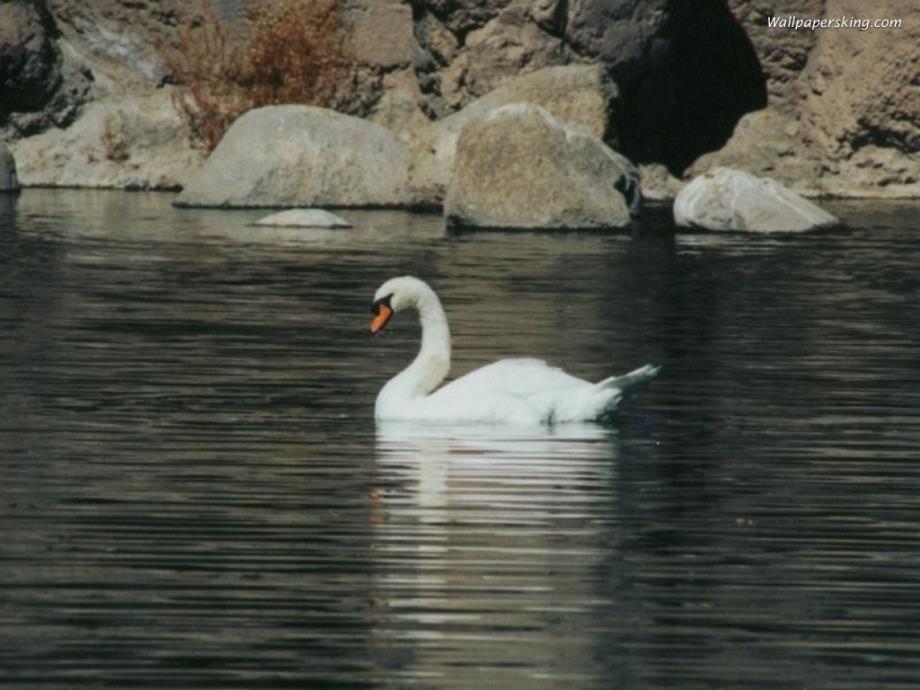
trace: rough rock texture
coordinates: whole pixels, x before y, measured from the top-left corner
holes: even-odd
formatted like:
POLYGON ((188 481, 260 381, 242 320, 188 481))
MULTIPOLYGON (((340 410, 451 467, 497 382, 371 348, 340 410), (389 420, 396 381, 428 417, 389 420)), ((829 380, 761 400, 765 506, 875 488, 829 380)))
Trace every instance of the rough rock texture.
POLYGON ((348 9, 347 20, 351 25, 358 59, 363 63, 384 70, 388 70, 407 67, 411 65, 417 46, 413 31, 412 8, 398 0, 376 0, 372 2, 354 4, 348 9))
POLYGON ((348 228, 352 227, 348 222, 336 215, 321 209, 289 209, 261 218, 253 224, 257 226, 284 227, 327 228, 348 228))
POLYGON ((796 98, 795 84, 818 40, 820 33, 808 30, 785 30, 767 27, 767 19, 774 16, 823 17, 827 0, 772 0, 768 2, 761 0, 728 0, 728 5, 751 39, 766 79, 769 102, 773 104, 786 103, 796 98))
POLYGON ((584 127, 598 138, 615 141, 615 136, 611 129, 617 103, 618 90, 601 67, 596 65, 579 65, 548 68, 506 82, 504 86, 475 101, 459 112, 413 131, 410 136, 413 158, 410 183, 415 204, 423 206, 437 206, 442 202, 453 171, 457 142, 464 127, 495 109, 513 103, 531 103, 542 107, 555 117, 584 127))
POLYGON ((578 63, 600 64, 617 83, 624 97, 617 130, 622 136, 617 148, 640 162, 663 162, 674 171, 681 170, 701 153, 719 147, 731 133, 733 125, 742 114, 766 104, 766 91, 754 52, 745 34, 722 1, 711 0, 689 3, 664 0, 418 0, 414 2, 419 50, 416 62, 423 107, 431 117, 443 117, 517 76, 551 65, 578 63))
POLYGON ((190 181, 176 203, 181 206, 237 207, 278 207, 301 206, 364 207, 406 205, 409 157, 407 147, 384 128, 371 122, 320 108, 289 105, 266 107, 250 111, 235 122, 199 171, 190 181))
MULTIPOLYGON (((414 136, 432 119, 442 119, 529 73, 565 65, 597 64, 618 86, 617 107, 604 135, 612 146, 637 163, 664 165, 674 176, 727 164, 776 177, 803 193, 854 196, 920 196, 920 5, 903 0, 693 0, 345 0, 345 21, 354 34, 358 60, 351 97, 342 106, 396 131, 403 142, 437 140, 436 129, 414 136), (801 17, 891 17, 903 20, 901 29, 828 29, 815 31, 768 28, 767 17, 792 14, 801 17)), ((10 141, 74 123, 86 103, 149 96, 167 79, 159 47, 175 44, 177 26, 195 15, 197 4, 174 0, 0 0, 0 140, 10 141)), ((447 180, 428 176, 422 161, 414 178, 422 203, 438 203, 447 180)), ((219 10, 239 18, 243 0, 217 0, 219 10)))
POLYGON ((60 55, 52 39, 53 23, 49 14, 41 7, 29 2, 0 2, 0 79, 4 86, 1 108, 6 112, 35 110, 41 107, 50 99, 60 82, 60 55))
POLYGON ((449 227, 573 229, 622 227, 630 223, 630 209, 638 210, 641 200, 638 184, 638 173, 633 165, 586 130, 558 119, 542 108, 528 104, 512 104, 497 109, 464 127, 458 142, 455 169, 448 191, 444 211, 449 227))
POLYGON ((802 197, 771 179, 755 177, 744 172, 727 168, 716 168, 690 182, 678 195, 674 203, 674 216, 676 225, 718 231, 788 232, 802 231, 835 224, 837 219, 802 197))
POLYGON ((421 112, 418 104, 420 95, 413 63, 418 48, 414 33, 412 8, 400 0, 362 0, 343 3, 345 25, 351 34, 357 64, 356 76, 351 85, 353 93, 344 100, 345 109, 352 114, 369 117, 382 124, 402 124, 421 112))
POLYGON ((875 18, 901 18, 902 28, 836 29, 797 31, 763 27, 772 12, 752 0, 732 0, 734 10, 748 27, 767 72, 771 103, 767 109, 744 116, 725 148, 697 160, 688 172, 694 175, 716 166, 735 166, 757 174, 768 174, 806 195, 873 196, 920 196, 920 50, 920 5, 892 0, 879 0, 870 6, 856 0, 788 0, 770 5, 777 15, 875 18))
POLYGON ((52 125, 64 126, 72 121, 78 107, 85 99, 89 86, 88 75, 65 58, 59 43, 55 40, 57 29, 53 18, 42 3, 25 0, 0 2, 0 128, 0 135, 8 138, 33 133, 52 125))
POLYGON ((148 89, 159 84, 167 75, 160 48, 174 46, 176 25, 196 12, 195 4, 176 0, 45 0, 61 35, 60 42, 70 47, 73 59, 93 72, 93 97, 103 97, 148 89))
POLYGON ((19 165, 20 181, 27 186, 69 186, 140 189, 175 189, 181 187, 201 163, 201 155, 189 145, 190 136, 185 123, 180 119, 172 105, 168 89, 162 89, 147 96, 135 96, 97 101, 86 106, 80 118, 67 129, 52 128, 39 135, 13 141, 11 145, 19 165))
POLYGON ((642 199, 653 201, 673 201, 686 183, 672 175, 665 166, 656 163, 640 164, 639 169, 641 181, 642 199))
POLYGON ((12 153, 4 144, 0 143, 0 192, 14 192, 20 189, 15 161, 12 153))

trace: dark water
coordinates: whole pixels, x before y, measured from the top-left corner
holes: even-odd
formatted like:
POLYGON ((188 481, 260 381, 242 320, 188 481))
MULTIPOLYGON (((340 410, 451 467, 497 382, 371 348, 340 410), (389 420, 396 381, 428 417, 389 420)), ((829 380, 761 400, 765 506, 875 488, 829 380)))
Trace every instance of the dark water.
POLYGON ((917 205, 837 204, 849 228, 792 237, 675 235, 665 212, 649 213, 641 230, 616 235, 485 234, 445 235, 438 218, 394 213, 343 213, 358 229, 339 233, 248 228, 257 212, 174 211, 167 195, 29 191, 0 206, 0 687, 219 688, 913 688, 920 684, 920 364, 918 360, 920 264, 917 205), (597 378, 651 361, 663 365, 663 376, 608 429, 587 425, 535 433, 508 429, 375 428, 371 413, 377 389, 410 359, 419 331, 409 315, 395 318, 389 339, 369 339, 367 304, 382 280, 409 271, 430 280, 444 299, 455 336, 455 374, 507 355, 541 355, 583 377, 597 378))

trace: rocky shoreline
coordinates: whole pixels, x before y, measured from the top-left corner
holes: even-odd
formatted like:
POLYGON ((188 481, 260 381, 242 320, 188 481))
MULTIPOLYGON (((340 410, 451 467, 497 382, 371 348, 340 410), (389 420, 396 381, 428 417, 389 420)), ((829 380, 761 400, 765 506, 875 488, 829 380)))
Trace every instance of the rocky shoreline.
MULTIPOLYGON (((751 0, 699 2, 691 15, 686 4, 665 0, 606 1, 602 0, 356 0, 346 5, 346 22, 358 45, 354 116, 295 105, 255 110, 239 119, 207 161, 172 105, 170 77, 160 54, 191 10, 177 0, 153 3, 122 0, 8 0, 0 3, 0 81, 6 95, 0 107, 0 131, 22 186, 78 186, 132 189, 184 189, 177 203, 188 206, 298 206, 443 208, 449 224, 489 227, 571 227, 622 226, 636 210, 639 198, 673 200, 687 181, 724 166, 771 179, 804 196, 920 198, 920 7, 884 0, 873 6, 873 15, 902 18, 902 28, 887 30, 794 31, 769 28, 762 4, 751 0)), ((861 16, 866 8, 853 0, 785 0, 772 4, 770 15, 861 16)))

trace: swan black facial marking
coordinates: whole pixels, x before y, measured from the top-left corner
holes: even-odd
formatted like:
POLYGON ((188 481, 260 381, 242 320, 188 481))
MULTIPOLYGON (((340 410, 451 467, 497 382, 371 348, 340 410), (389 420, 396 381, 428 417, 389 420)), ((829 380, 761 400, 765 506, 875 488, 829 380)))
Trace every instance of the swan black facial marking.
POLYGON ((388 295, 379 299, 372 303, 370 310, 372 314, 376 315, 379 313, 381 305, 384 305, 391 309, 392 309, 390 301, 394 294, 392 293, 388 295))

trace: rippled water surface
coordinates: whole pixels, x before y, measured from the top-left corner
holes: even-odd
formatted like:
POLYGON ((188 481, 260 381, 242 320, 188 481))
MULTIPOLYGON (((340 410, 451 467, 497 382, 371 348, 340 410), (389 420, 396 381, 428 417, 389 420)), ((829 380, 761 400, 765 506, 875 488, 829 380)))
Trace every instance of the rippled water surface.
POLYGON ((651 211, 633 232, 612 234, 445 234, 438 216, 344 211, 354 231, 257 230, 248 225, 260 212, 177 211, 167 195, 32 190, 0 203, 0 686, 20 688, 810 688, 881 690, 917 687, 920 677, 920 245, 915 204, 832 204, 848 227, 788 238, 675 234, 666 210, 651 211), (451 320, 457 375, 503 355, 538 355, 590 379, 653 361, 664 366, 661 377, 608 427, 585 425, 542 430, 376 426, 371 415, 376 391, 412 357, 420 332, 411 314, 394 318, 388 338, 368 338, 368 305, 378 283, 402 272, 423 276, 440 292, 451 320))

